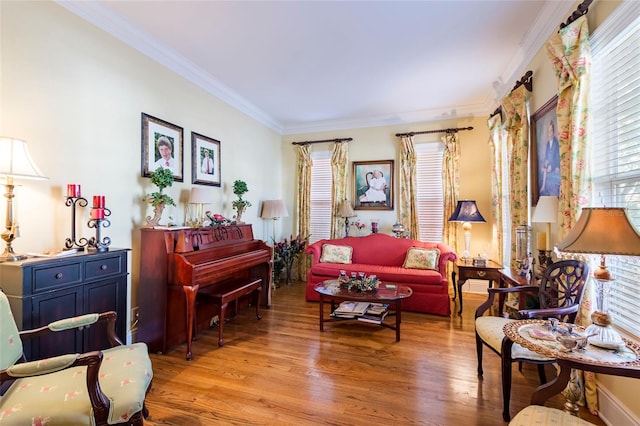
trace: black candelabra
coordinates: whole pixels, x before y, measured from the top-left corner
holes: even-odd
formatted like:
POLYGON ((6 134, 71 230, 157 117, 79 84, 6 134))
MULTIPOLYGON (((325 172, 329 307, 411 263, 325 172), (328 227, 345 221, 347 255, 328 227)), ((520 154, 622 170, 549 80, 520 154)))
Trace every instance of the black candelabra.
POLYGON ((88 240, 83 237, 76 240, 76 206, 87 207, 87 201, 85 198, 78 196, 67 196, 66 199, 65 205, 71 208, 71 237, 66 238, 65 243, 65 250, 75 249, 80 251, 84 250, 84 247, 88 245, 88 240))
POLYGON ((107 228, 112 224, 106 217, 111 216, 111 211, 106 208, 92 208, 91 218, 87 224, 89 228, 95 228, 96 235, 88 240, 88 247, 98 252, 104 252, 108 251, 108 247, 111 243, 111 239, 108 237, 101 237, 101 228, 107 228))

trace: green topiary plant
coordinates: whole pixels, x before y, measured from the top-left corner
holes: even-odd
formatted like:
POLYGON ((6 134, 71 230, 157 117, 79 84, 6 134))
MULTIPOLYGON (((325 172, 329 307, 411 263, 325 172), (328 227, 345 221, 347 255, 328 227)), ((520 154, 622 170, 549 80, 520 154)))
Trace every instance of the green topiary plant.
POLYGON ((248 201, 243 199, 242 195, 249 191, 246 183, 241 180, 235 180, 233 186, 233 193, 237 195, 239 199, 232 201, 232 205, 235 210, 242 209, 247 207, 251 207, 252 204, 248 201))
POLYGON ((158 191, 150 193, 144 197, 144 201, 149 201, 154 208, 160 204, 176 206, 174 200, 168 195, 163 193, 164 189, 172 186, 174 179, 173 172, 167 168, 160 167, 151 173, 151 181, 158 189, 158 191))
POLYGON ((249 191, 246 183, 241 180, 235 180, 233 186, 233 192, 238 196, 237 200, 232 201, 232 206, 236 213, 235 217, 236 223, 244 223, 241 221, 241 217, 246 208, 251 206, 250 202, 242 198, 242 195, 249 191))

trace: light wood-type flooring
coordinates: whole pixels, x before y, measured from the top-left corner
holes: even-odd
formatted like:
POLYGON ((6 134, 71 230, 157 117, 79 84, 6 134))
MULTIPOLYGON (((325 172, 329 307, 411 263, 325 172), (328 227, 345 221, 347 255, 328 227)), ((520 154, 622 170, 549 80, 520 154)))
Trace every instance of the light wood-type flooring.
MULTIPOLYGON (((244 308, 224 326, 225 347, 218 348, 216 327, 200 333, 193 345, 193 361, 185 361, 185 344, 165 354, 152 354, 154 376, 152 388, 146 399, 150 415, 145 424, 152 425, 366 425, 504 425, 501 414, 502 401, 499 357, 485 348, 484 379, 478 379, 473 318, 475 309, 483 300, 482 296, 464 293, 464 315, 447 317, 408 312, 403 313, 401 341, 396 343, 394 331, 376 325, 353 321, 326 324, 324 333, 318 330, 318 304, 304 301, 304 282, 276 289, 271 309, 261 309, 262 319, 256 321, 254 309, 244 308)), ((512 416, 528 404, 532 392, 539 385, 536 367, 525 363, 522 374, 514 367, 511 406, 512 416)), ((562 407, 563 398, 558 395, 548 405, 562 407)), ((604 424, 581 410, 581 415, 598 424, 604 424)), ((556 373, 549 365, 547 375, 551 378, 556 373)))

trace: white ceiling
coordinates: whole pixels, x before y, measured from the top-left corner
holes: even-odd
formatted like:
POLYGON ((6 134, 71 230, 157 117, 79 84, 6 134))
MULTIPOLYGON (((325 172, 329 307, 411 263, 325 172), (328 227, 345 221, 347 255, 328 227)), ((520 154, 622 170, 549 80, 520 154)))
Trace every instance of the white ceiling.
POLYGON ((526 66, 548 38, 574 9, 574 0, 366 1, 111 1, 59 0, 61 5, 129 44, 262 123, 283 134, 289 134, 445 119, 490 114, 525 71, 526 66))

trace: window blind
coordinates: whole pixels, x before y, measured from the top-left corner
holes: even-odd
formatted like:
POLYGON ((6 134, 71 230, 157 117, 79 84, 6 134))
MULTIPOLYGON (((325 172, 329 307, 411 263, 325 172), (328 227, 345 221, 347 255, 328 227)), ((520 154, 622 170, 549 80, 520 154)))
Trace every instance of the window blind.
MULTIPOLYGON (((640 230, 640 2, 623 2, 607 21, 602 24, 592 36, 592 67, 593 73, 591 99, 594 129, 593 148, 591 154, 593 169, 594 197, 592 205, 596 206, 625 207, 633 225, 640 230)), ((640 258, 624 256, 607 256, 607 265, 614 278, 609 299, 609 311, 615 325, 640 338, 640 321, 636 318, 640 308, 640 258)))
POLYGON ((419 241, 441 242, 443 234, 444 198, 443 196, 442 173, 444 145, 439 142, 416 144, 415 148, 417 156, 416 168, 417 170, 417 210, 419 234, 419 241))
POLYGON ((331 154, 329 151, 313 152, 312 155, 311 183, 310 206, 310 243, 323 239, 330 239, 332 213, 331 208, 332 186, 331 154))

